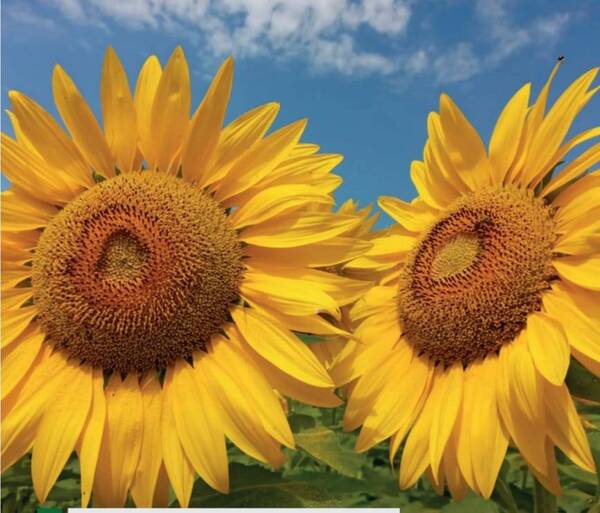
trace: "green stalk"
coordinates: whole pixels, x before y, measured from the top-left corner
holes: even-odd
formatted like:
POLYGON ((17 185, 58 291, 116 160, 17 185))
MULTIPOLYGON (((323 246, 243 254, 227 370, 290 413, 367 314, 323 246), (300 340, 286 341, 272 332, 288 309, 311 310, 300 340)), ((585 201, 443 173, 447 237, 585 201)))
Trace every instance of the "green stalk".
POLYGON ((546 489, 538 480, 534 478, 534 513, 558 513, 558 509, 557 498, 548 491, 546 489))

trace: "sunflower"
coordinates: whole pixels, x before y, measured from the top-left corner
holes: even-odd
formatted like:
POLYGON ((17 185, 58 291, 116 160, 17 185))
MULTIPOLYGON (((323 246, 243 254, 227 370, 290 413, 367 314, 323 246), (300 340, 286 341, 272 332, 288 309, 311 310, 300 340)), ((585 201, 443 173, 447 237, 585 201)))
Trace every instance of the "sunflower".
POLYGON ((138 507, 164 503, 169 482, 181 505, 188 505, 196 473, 217 491, 228 492, 227 438, 252 458, 277 466, 283 462, 282 446, 295 446, 279 394, 322 407, 339 405, 329 373, 294 332, 341 333, 319 314, 340 319, 340 308, 365 293, 365 284, 314 269, 344 259, 354 245, 353 238, 339 236, 359 224, 360 218, 312 208, 332 204, 332 194, 342 180, 331 172, 342 157, 318 153, 318 145, 299 143, 306 121, 298 121, 265 135, 277 115, 278 105, 273 102, 253 109, 222 128, 232 83, 232 59, 225 60, 191 119, 189 71, 182 49, 175 49, 164 69, 153 55, 142 66, 133 96, 121 63, 112 48, 106 52, 101 79, 102 130, 70 77, 57 65, 51 78, 56 106, 70 135, 38 104, 21 93, 10 91, 15 140, 2 133, 3 170, 12 185, 3 195, 2 414, 2 470, 32 450, 32 477, 36 495, 42 503, 74 450, 80 463, 82 504, 88 505, 92 492, 97 506, 121 506, 130 494, 138 507))
MULTIPOLYGON (((371 229, 379 218, 379 211, 372 215, 373 205, 371 204, 359 209, 358 203, 351 199, 347 199, 335 212, 340 215, 359 216, 360 224, 350 228, 341 235, 348 239, 348 244, 353 244, 352 250, 347 252, 343 261, 332 262, 322 269, 328 272, 356 280, 357 286, 360 280, 367 282, 365 292, 369 290, 374 282, 369 281, 370 275, 365 278, 358 272, 346 269, 346 265, 351 261, 366 253, 372 246, 370 240, 375 237, 379 232, 371 229)), ((323 365, 329 369, 336 356, 345 345, 348 338, 352 338, 353 327, 349 312, 354 303, 342 306, 341 311, 341 316, 340 320, 328 319, 342 330, 339 334, 329 335, 321 341, 311 343, 309 346, 323 365)), ((314 210, 322 210, 326 208, 319 205, 313 205, 314 210)))
POLYGON ((600 158, 600 144, 585 149, 567 165, 557 168, 574 147, 600 134, 598 126, 562 142, 577 115, 599 88, 590 88, 599 69, 592 69, 573 82, 546 112, 547 97, 558 63, 536 100, 530 105, 530 83, 518 90, 499 115, 487 152, 478 134, 450 98, 442 94, 439 112, 430 113, 423 160, 411 163, 411 177, 419 195, 411 204, 385 195, 378 204, 397 222, 386 235, 373 239, 373 248, 346 267, 372 272, 380 281, 350 310, 360 342, 350 341, 338 356, 331 372, 337 385, 349 384, 350 392, 344 422, 346 430, 362 427, 355 447, 362 452, 390 437, 390 457, 392 461, 406 436, 399 471, 400 488, 411 487, 425 471, 438 491, 446 485, 454 498, 461 498, 470 489, 489 498, 509 443, 516 447, 537 479, 554 494, 560 494, 555 457, 555 446, 584 470, 595 471, 586 435, 564 379, 572 356, 600 376, 600 170, 588 171, 600 158))

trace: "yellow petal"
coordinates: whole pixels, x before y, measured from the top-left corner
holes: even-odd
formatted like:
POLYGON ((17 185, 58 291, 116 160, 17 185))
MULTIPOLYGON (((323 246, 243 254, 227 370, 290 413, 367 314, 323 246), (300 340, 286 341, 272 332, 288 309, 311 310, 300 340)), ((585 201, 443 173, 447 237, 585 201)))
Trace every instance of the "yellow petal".
POLYGON ((597 220, 599 216, 586 216, 586 214, 595 213, 596 209, 600 209, 597 198, 600 193, 600 171, 596 171, 588 174, 560 192, 556 198, 551 202, 553 206, 559 207, 554 218, 556 222, 558 232, 567 232, 588 224, 587 221, 597 220))
POLYGON ((296 247, 320 242, 340 235, 357 226, 361 222, 359 217, 328 213, 322 213, 308 214, 292 213, 282 215, 268 223, 248 227, 240 233, 240 240, 249 244, 272 248, 281 248, 296 247))
POLYGON ((346 338, 351 338, 352 334, 339 327, 336 326, 323 317, 319 315, 297 316, 287 315, 270 308, 264 308, 256 302, 249 302, 249 305, 261 312, 262 314, 272 318, 280 324, 285 325, 288 329, 298 333, 306 333, 316 335, 334 335, 346 338))
POLYGON ((428 207, 424 208, 414 203, 408 203, 394 197, 386 196, 380 196, 378 202, 379 206, 398 223, 404 228, 413 232, 422 232, 428 229, 430 225, 434 222, 434 216, 432 212, 428 207))
POLYGON ((324 291, 314 287, 312 283, 299 279, 291 279, 267 274, 249 269, 245 274, 240 289, 241 294, 250 300, 255 301, 264 306, 289 315, 302 316, 323 313, 328 313, 338 319, 342 316, 335 300, 324 291))
POLYGON ((429 446, 429 451, 430 463, 433 476, 437 478, 441 460, 449 437, 454 427, 462 398, 463 375, 462 364, 458 364, 444 370, 437 378, 434 382, 429 401, 438 401, 438 405, 437 410, 432 413, 432 419, 429 446))
MULTIPOLYGON (((274 182, 279 182, 280 180, 284 183, 294 182, 301 177, 308 177, 319 178, 327 175, 343 160, 343 156, 338 154, 322 154, 299 156, 292 150, 283 162, 275 168, 271 175, 264 178, 260 185, 267 184, 271 185, 274 182)), ((337 213, 346 214, 351 214, 356 213, 353 211, 346 211, 341 207, 337 213)), ((299 147, 296 144, 295 148, 299 147)))
POLYGON ((34 306, 28 306, 5 312, 4 307, 2 310, 2 347, 5 347, 11 344, 17 337, 23 333, 33 320, 37 314, 37 308, 34 306))
MULTIPOLYGON (((244 384, 245 391, 260 416, 265 428, 276 440, 290 448, 294 448, 294 440, 286 417, 278 398, 267 380, 253 365, 249 365, 245 356, 237 345, 232 344, 224 338, 217 338, 212 345, 216 362, 228 362, 226 366, 221 365, 222 371, 237 379, 244 384)), ((231 337, 232 331, 239 338, 238 334, 233 330, 227 332, 227 336, 231 337)))
POLYGON ((369 291, 356 301, 350 312, 351 318, 356 321, 369 316, 383 309, 386 309, 393 305, 396 299, 398 293, 395 287, 385 286, 374 286, 369 291))
POLYGON ((545 422, 539 410, 543 408, 541 382, 533 373, 538 374, 535 369, 531 370, 533 364, 527 354, 528 350, 522 337, 509 344, 503 346, 500 352, 498 375, 497 394, 499 410, 504 424, 518 449, 529 464, 540 470, 545 469, 547 465, 544 438, 538 435, 545 429, 545 422), (525 403, 534 403, 533 407, 525 403), (520 366, 518 360, 523 360, 520 366), (520 370, 515 372, 515 366, 520 370), (526 374, 533 375, 527 378, 526 374), (523 383, 529 383, 528 387, 523 383))
POLYGON ((256 364, 272 387, 283 395, 304 403, 311 405, 330 408, 339 406, 343 403, 333 392, 333 386, 329 390, 324 388, 314 387, 294 378, 263 358, 248 345, 246 341, 243 341, 243 345, 240 349, 256 364))
POLYGON ((2 348, 1 396, 3 400, 26 375, 40 351, 45 335, 38 324, 32 324, 26 329, 17 342, 6 349, 2 348))
POLYGON ((106 51, 103 65, 100 92, 104 133, 111 153, 116 161, 117 168, 124 173, 133 170, 133 163, 137 149, 137 134, 136 113, 126 73, 115 51, 110 46, 106 51))
POLYGON ((15 91, 10 91, 9 95, 13 109, 24 135, 44 161, 48 163, 53 169, 63 171, 76 183, 86 188, 94 185, 91 170, 85 162, 75 144, 65 133, 55 120, 38 104, 26 96, 15 91))
POLYGON ((439 403, 436 396, 429 396, 425 404, 409 434, 405 444, 400 465, 399 484, 401 489, 405 489, 413 486, 429 465, 430 458, 429 453, 429 442, 433 417, 433 413, 437 410, 439 403))
MULTIPOLYGON (((240 376, 234 376, 224 371, 212 354, 202 354, 195 362, 195 371, 203 373, 208 385, 220 407, 220 417, 226 436, 240 449, 253 458, 277 467, 283 462, 284 458, 279 445, 266 431, 259 416, 255 405, 248 400, 247 394, 236 381, 240 376)), ((227 361, 226 365, 235 371, 235 363, 227 361)))
POLYGON ((502 185, 509 169, 516 156, 528 109, 531 84, 526 84, 511 98, 504 108, 497 121, 489 143, 489 157, 492 170, 492 181, 494 185, 502 185))
POLYGON ((151 168, 166 172, 169 164, 183 142, 183 136, 187 130, 191 99, 190 92, 190 82, 188 66, 182 48, 178 46, 170 57, 160 78, 154 97, 151 118, 151 136, 150 147, 145 149, 150 151, 150 155, 145 155, 151 168))
POLYGON ((161 388, 157 375, 150 373, 141 384, 141 390, 143 409, 143 431, 140 457, 131 487, 131 495, 137 507, 152 507, 154 494, 162 461, 161 438, 161 388))
POLYGON ((246 226, 258 224, 263 222, 291 209, 297 209, 309 203, 329 205, 333 205, 333 198, 323 193, 317 188, 310 185, 278 185, 261 191, 255 195, 252 199, 235 211, 230 217, 231 221, 235 229, 240 229, 246 226))
POLYGON ((513 396, 516 401, 516 405, 520 411, 530 419, 535 420, 543 416, 543 408, 541 403, 542 395, 542 388, 543 383, 535 367, 534 362, 527 344, 527 332, 523 331, 518 337, 518 339, 512 342, 514 347, 510 355, 510 368, 513 396))
POLYGON ((41 157, 29 139, 25 135, 22 130, 18 119, 14 113, 8 110, 4 110, 9 118, 13 129, 14 137, 19 144, 23 146, 28 152, 33 153, 37 157, 41 158, 41 157))
MULTIPOLYGON (((600 136, 600 127, 594 127, 594 128, 586 130, 574 136, 560 147, 555 154, 551 162, 554 165, 559 162, 564 161, 567 154, 575 147, 589 140, 600 136)), ((551 183, 546 187, 550 187, 553 184, 551 183)))
POLYGON ((595 465, 581 420, 566 385, 556 386, 547 383, 544 395, 548 421, 548 433, 553 442, 577 465, 590 472, 595 472, 595 465))
POLYGON ((299 140, 306 126, 306 120, 299 120, 276 131, 256 143, 239 158, 221 181, 215 191, 215 196, 220 202, 242 192, 259 182, 262 178, 266 176, 282 162, 299 140))
POLYGON ((34 489, 39 501, 44 503, 55 482, 71 454, 80 435, 92 401, 92 372, 90 367, 82 367, 77 363, 69 363, 61 373, 61 392, 53 399, 51 408, 46 410, 41 420, 33 447, 31 464, 32 478, 34 489))
POLYGON ((38 423, 44 413, 47 404, 55 399, 55 394, 63 381, 59 379, 68 362, 60 352, 53 352, 49 344, 43 344, 42 349, 32 365, 28 374, 17 389, 3 400, 2 407, 3 415, 1 435, 2 439, 1 448, 1 472, 9 467, 26 453, 31 447, 37 432, 38 423))
POLYGON ((52 85, 54 97, 57 108, 75 143, 91 167, 100 174, 106 177, 114 177, 114 160, 94 115, 71 79, 60 66, 56 65, 53 72, 52 85))
POLYGON ((410 169, 411 179, 421 199, 429 206, 434 209, 442 209, 452 202, 456 196, 448 187, 443 176, 436 176, 437 168, 428 169, 422 161, 412 161, 410 169))
MULTIPOLYGON (((170 502, 169 483, 169 479, 164 462, 160 467, 156 485, 153 499, 152 504, 154 508, 167 508, 170 502)), ((185 506, 180 504, 181 507, 187 507, 185 506)))
POLYGON ((177 395, 170 400, 172 407, 178 434, 187 456, 198 474, 205 480, 208 485, 223 493, 228 493, 229 483, 225 441, 222 424, 208 386, 201 375, 195 371, 186 361, 178 360, 173 368, 167 370, 167 380, 171 380, 170 392, 177 395), (194 415, 189 414, 194 411, 194 415))
MULTIPOLYGON (((355 450, 362 452, 388 437, 398 429, 394 429, 396 422, 399 426, 402 421, 387 413, 394 409, 394 399, 409 401, 400 394, 391 395, 385 392, 395 385, 400 377, 408 373, 409 366, 413 359, 414 353, 407 344, 399 344, 391 354, 379 364, 370 367, 347 389, 348 399, 344 414, 343 427, 345 431, 351 431, 364 424, 355 445, 355 450)), ((413 413, 408 402, 404 417, 413 413)), ((413 396, 418 398, 418 387, 419 383, 417 380, 413 396)))
POLYGON ((187 507, 190 499, 194 482, 194 470, 190 462, 184 452, 178 433, 173 412, 173 400, 179 400, 177 393, 173 386, 171 376, 172 371, 168 370, 163 386, 161 416, 161 445, 165 468, 174 491, 181 507, 187 507))
POLYGON ((230 56, 223 64, 214 78, 205 96, 192 119, 187 137, 182 150, 183 177, 188 181, 197 183, 201 186, 205 185, 215 156, 226 111, 231 91, 233 76, 233 61, 230 56))
POLYGON ((128 375, 123 381, 118 374, 113 374, 106 389, 106 418, 93 489, 95 506, 104 507, 123 507, 136 470, 140 456, 143 428, 143 405, 137 376, 133 374, 128 375))
MULTIPOLYGON (((597 294, 590 291, 583 291, 577 292, 569 289, 566 293, 564 289, 555 288, 551 291, 546 293, 542 297, 544 309, 551 317, 560 322, 569 342, 574 348, 596 361, 600 361, 600 327, 597 321, 595 322, 586 304, 588 294, 592 295, 597 294), (569 322, 560 321, 567 318, 569 322)), ((597 297, 593 297, 592 301, 597 302, 597 297)))
POLYGON ((371 288, 371 283, 364 281, 351 279, 337 274, 315 269, 299 269, 280 264, 271 263, 270 265, 266 265, 262 262, 256 260, 247 268, 261 272, 266 279, 276 279, 280 277, 288 279, 297 279, 310 284, 324 292, 334 299, 337 304, 343 306, 354 302, 365 294, 371 288))
POLYGON ((594 68, 581 76, 564 91, 546 115, 536 131, 529 150, 523 173, 528 179, 530 184, 533 188, 552 167, 556 163, 555 154, 560 144, 570 128, 573 121, 583 106, 582 101, 586 94, 587 90, 596 76, 598 69, 594 68))
POLYGON ((262 138, 276 117, 279 107, 278 103, 269 103, 251 110, 241 116, 232 122, 223 129, 219 142, 217 160, 215 170, 208 183, 212 183, 224 177, 229 171, 238 158, 254 145, 258 141, 262 138))
POLYGON ((442 126, 440 115, 436 112, 432 112, 428 114, 427 122, 428 134, 429 138, 425 146, 424 156, 424 160, 428 168, 435 171, 437 176, 443 176, 447 184, 447 187, 451 189, 453 193, 458 194, 467 193, 470 189, 460 171, 456 169, 450 156, 442 126))
POLYGON ((554 259, 553 264, 559 275, 568 281, 579 286, 587 289, 600 291, 600 255, 594 254, 585 256, 568 256, 554 259))
POLYGON ((567 340, 561 324, 553 319, 542 313, 531 313, 528 318, 525 336, 528 342, 528 347, 537 369, 550 383, 558 386, 563 383, 567 372, 570 360, 570 352, 567 340))
POLYGON ((545 196, 553 192, 586 172, 600 160, 600 143, 592 146, 584 151, 571 162, 565 166, 557 173, 546 187, 541 191, 541 196, 545 196))
POLYGON ((469 424, 463 424, 461 428, 469 431, 470 439, 469 443, 473 473, 473 477, 482 496, 489 498, 493 492, 498 474, 506 453, 508 445, 508 439, 501 425, 496 396, 496 387, 498 363, 498 357, 492 356, 482 361, 472 363, 466 371, 465 386, 469 380, 472 391, 470 397, 464 399, 473 401, 469 424))
POLYGON ((22 146, 4 134, 1 137, 3 153, 2 158, 2 171, 11 184, 20 189, 20 196, 24 196, 23 192, 39 201, 32 200, 32 204, 39 203, 54 204, 67 203, 83 190, 83 187, 76 183, 71 177, 59 170, 53 169, 44 161, 33 153, 28 151, 22 146))
POLYGON ((8 310, 16 309, 21 307, 28 301, 32 299, 33 293, 33 289, 30 287, 19 287, 2 291, 2 307, 8 310))
POLYGON ((155 142, 153 139, 151 126, 152 110, 157 89, 161 78, 162 72, 160 63, 156 55, 148 57, 139 73, 134 94, 134 102, 140 146, 145 159, 149 161, 153 154, 152 150, 155 142))
POLYGON ((461 177, 471 190, 475 190, 490 183, 491 179, 491 170, 484 145, 479 135, 453 101, 443 93, 440 98, 440 118, 450 159, 461 177))
POLYGON ((86 422, 83 428, 78 444, 78 451, 80 467, 82 507, 87 507, 90 501, 91 495, 105 423, 106 413, 106 401, 104 389, 104 378, 102 370, 97 368, 92 370, 92 396, 91 405, 86 422))
MULTIPOLYGON (((56 208, 48 204, 30 199, 12 190, 2 192, 2 229, 8 231, 26 231, 45 227, 58 212, 56 208)), ((6 156, 6 146, 4 149, 6 156)))
POLYGON ((291 261, 295 262, 298 267, 324 267, 336 265, 358 257, 371 248, 371 242, 364 241, 350 237, 339 236, 309 245, 291 248, 265 248, 257 246, 248 246, 243 248, 245 256, 255 257, 261 260, 272 260, 275 262, 282 262, 291 261))
POLYGON ((250 346, 260 355, 278 367, 284 372, 308 384, 319 387, 330 387, 334 384, 326 371, 315 356, 306 345, 301 342, 297 337, 284 327, 277 324, 250 308, 235 307, 230 311, 236 325, 250 346))
MULTIPOLYGON (((423 405, 429 394, 433 368, 425 361, 417 357, 407 361, 405 356, 395 351, 388 361, 393 362, 390 366, 385 362, 371 369, 360 379, 350 395, 344 425, 345 429, 350 429, 348 414, 352 412, 353 404, 360 397, 362 388, 373 389, 377 390, 377 385, 364 379, 370 377, 376 379, 386 369, 390 369, 390 375, 383 387, 374 396, 372 402, 366 397, 362 398, 360 410, 363 408, 364 424, 356 443, 356 451, 364 451, 395 433, 396 438, 402 439, 419 414, 423 405), (402 373, 397 371, 403 369, 402 373)), ((412 351, 408 347, 405 353, 412 356, 412 351)))
POLYGON ((460 501, 465 497, 468 491, 468 488, 464 478, 461 473, 457 458, 457 430, 460 423, 459 421, 455 424, 455 429, 448 442, 446 450, 442 461, 442 465, 446 479, 447 485, 452 497, 456 501, 460 501))
POLYGON ((402 331, 396 316, 384 313, 370 316, 362 322, 355 331, 355 337, 359 342, 350 341, 338 355, 330 372, 335 382, 339 386, 350 382, 362 374, 372 365, 376 365, 389 355, 401 338, 402 331))

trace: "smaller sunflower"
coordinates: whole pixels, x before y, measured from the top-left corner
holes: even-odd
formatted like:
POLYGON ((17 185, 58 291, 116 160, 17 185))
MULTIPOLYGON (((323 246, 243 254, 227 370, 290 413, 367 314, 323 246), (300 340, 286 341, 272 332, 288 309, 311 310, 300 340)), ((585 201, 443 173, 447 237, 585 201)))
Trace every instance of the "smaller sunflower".
POLYGON ((454 498, 462 498, 469 489, 489 498, 509 444, 515 445, 538 480, 555 495, 560 493, 555 457, 555 446, 585 471, 593 472, 595 468, 582 423, 564 380, 572 356, 598 376, 600 370, 600 170, 589 171, 600 159, 600 144, 591 145, 566 165, 558 168, 572 149, 600 134, 598 126, 563 141, 577 115, 599 89, 591 86, 599 69, 592 69, 572 83, 546 112, 546 104, 558 63, 533 105, 529 104, 530 84, 523 86, 510 100, 498 118, 487 152, 478 134, 450 98, 442 94, 439 112, 430 113, 423 161, 412 162, 411 177, 420 196, 409 203, 384 195, 378 203, 398 224, 372 240, 373 246, 366 254, 350 262, 345 269, 360 271, 380 281, 350 311, 358 341, 350 341, 337 357, 331 372, 337 385, 349 385, 350 391, 343 425, 350 431, 363 425, 355 448, 361 452, 390 437, 391 461, 404 440, 399 477, 401 489, 412 486, 425 471, 437 489, 448 487, 454 498))
MULTIPOLYGON (((374 283, 367 280, 363 280, 359 272, 352 272, 345 269, 346 264, 364 254, 372 247, 370 240, 378 234, 372 228, 379 218, 379 212, 372 215, 372 204, 359 210, 358 204, 350 198, 340 206, 336 213, 340 215, 348 215, 357 217, 360 221, 356 226, 351 228, 341 235, 346 238, 349 250, 343 260, 337 259, 321 269, 334 274, 354 279, 358 285, 362 279, 366 293, 374 283)), ((352 337, 353 328, 349 313, 354 303, 342 306, 340 320, 328 319, 343 331, 338 334, 326 336, 324 341, 311 343, 309 347, 315 354, 321 363, 328 369, 341 349, 345 346, 347 339, 352 337)), ((314 205, 315 210, 323 209, 318 205, 314 205)))

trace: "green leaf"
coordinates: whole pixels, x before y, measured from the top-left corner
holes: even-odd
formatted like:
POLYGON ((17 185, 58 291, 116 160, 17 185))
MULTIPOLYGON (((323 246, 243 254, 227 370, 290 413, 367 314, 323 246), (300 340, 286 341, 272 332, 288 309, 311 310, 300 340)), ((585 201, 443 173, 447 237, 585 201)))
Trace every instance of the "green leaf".
POLYGON ((361 468, 366 460, 365 456, 357 453, 350 447, 343 446, 340 442, 340 434, 324 427, 313 428, 296 434, 295 439, 297 447, 302 449, 319 461, 327 465, 341 474, 350 477, 361 477, 361 468))
POLYGON ((444 513, 500 513, 500 510, 497 505, 493 501, 487 500, 477 496, 471 495, 458 502, 453 502, 443 507, 441 511, 444 513))
POLYGON ((571 393, 575 396, 597 402, 600 402, 600 379, 588 371, 584 366, 579 363, 576 359, 572 358, 571 361, 566 379, 566 383, 571 393))
POLYGON ((493 498, 503 505, 506 509, 508 513, 518 513, 518 507, 516 502, 513 496, 510 486, 500 477, 498 477, 493 494, 493 498))
POLYGON ((356 496, 355 486, 350 485, 348 481, 342 482, 346 478, 325 473, 305 473, 294 476, 294 480, 285 479, 278 473, 270 471, 256 465, 248 466, 237 464, 231 464, 230 471, 231 492, 226 495, 214 491, 200 480, 197 481, 189 507, 337 507, 345 505, 353 501, 352 496, 356 496))
POLYGON ((293 432, 297 433, 301 431, 313 428, 316 426, 316 421, 314 417, 309 415, 303 414, 293 414, 288 417, 288 421, 293 432))
POLYGON ((595 462, 597 473, 596 471, 597 484, 595 498, 600 503, 600 432, 595 432, 589 433, 588 438, 590 445, 591 451, 595 462))

